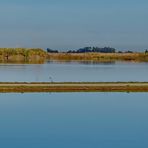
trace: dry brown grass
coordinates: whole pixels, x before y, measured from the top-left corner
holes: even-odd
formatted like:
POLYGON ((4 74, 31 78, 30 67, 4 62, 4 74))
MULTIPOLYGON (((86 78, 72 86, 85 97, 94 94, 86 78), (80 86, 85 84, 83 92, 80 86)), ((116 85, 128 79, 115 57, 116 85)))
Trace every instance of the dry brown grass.
POLYGON ((142 53, 49 53, 47 57, 47 59, 52 60, 70 60, 68 61, 73 60, 83 60, 100 61, 117 61, 115 60, 122 61, 140 61, 138 62, 142 61, 146 61, 147 63, 148 59, 148 54, 142 53))
MULTIPOLYGON (((82 86, 83 85, 79 85, 79 83, 73 83, 74 82, 69 83, 65 83, 65 84, 64 88, 63 85, 50 85, 51 83, 31 83, 18 83, 12 82, 14 83, 8 82, 6 83, 4 82, 0 84, 21 84, 19 85, 1 85, 0 88, 0 92, 148 92, 148 82, 142 83, 144 82, 112 82, 108 83, 111 85, 106 85, 107 82, 103 83, 97 82, 99 84, 104 84, 102 85, 84 85, 87 84, 91 84, 89 83, 80 83, 81 84, 85 84, 82 86), (67 84, 78 84, 76 85, 65 85, 67 84), (50 84, 48 85, 39 85, 41 84, 50 84), (31 84, 39 84, 37 85, 29 85, 31 84), (29 84, 24 86, 22 84, 29 84), (128 84, 126 85, 121 85, 123 84, 128 84), (119 85, 114 85, 114 84, 118 84, 119 85)), ((62 84, 64 83, 60 83, 58 84, 62 84)), ((53 82, 52 84, 54 84, 53 82)), ((56 82, 55 84, 57 84, 56 82)), ((94 84, 93 82, 92 84, 94 84)))
POLYGON ((67 87, 24 87, 20 86, 22 87, 0 87, 0 92, 22 92, 20 93, 29 92, 148 92, 148 87, 143 87, 145 86, 140 87, 135 86, 129 87, 128 86, 124 87, 112 87, 110 86, 106 87, 100 86, 102 87, 73 87, 75 86, 67 87))

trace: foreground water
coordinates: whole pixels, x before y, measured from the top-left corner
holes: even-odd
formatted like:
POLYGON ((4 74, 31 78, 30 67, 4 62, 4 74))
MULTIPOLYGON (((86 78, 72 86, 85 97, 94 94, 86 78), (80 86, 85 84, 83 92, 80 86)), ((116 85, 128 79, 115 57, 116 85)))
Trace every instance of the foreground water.
POLYGON ((148 135, 148 120, 147 116, 148 110, 148 93, 52 93, 16 94, 5 94, 0 94, 0 147, 4 148, 8 148, 12 147, 17 148, 50 148, 48 147, 57 148, 126 148, 140 148, 148 148, 148 143, 147 139, 148 135))
POLYGON ((28 81, 26 82, 34 81, 38 82, 40 81, 49 82, 53 81, 57 82, 70 81, 93 81, 91 82, 100 81, 148 81, 148 64, 146 63, 140 63, 124 62, 100 63, 80 62, 48 62, 44 64, 0 64, 0 81, 8 81, 12 82, 19 81, 28 81))

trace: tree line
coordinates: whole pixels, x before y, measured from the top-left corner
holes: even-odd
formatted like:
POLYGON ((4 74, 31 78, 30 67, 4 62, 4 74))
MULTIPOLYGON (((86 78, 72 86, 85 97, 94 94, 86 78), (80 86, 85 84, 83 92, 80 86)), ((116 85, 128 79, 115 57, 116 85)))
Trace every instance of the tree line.
MULTIPOLYGON (((90 52, 88 53, 92 52, 105 53, 134 53, 134 51, 130 50, 128 50, 120 51, 114 48, 110 47, 102 47, 104 48, 96 47, 83 47, 85 48, 81 48, 74 50, 70 50, 62 52, 65 53, 86 53, 90 52)), ((55 50, 48 48, 47 49, 47 53, 59 53, 62 51, 55 50)), ((146 54, 148 54, 148 49, 147 49, 143 52, 146 54)))
MULTIPOLYGON (((83 47, 85 48, 80 48, 76 50, 69 50, 65 52, 68 53, 81 53, 94 52, 109 53, 115 53, 116 51, 116 49, 115 48, 107 47, 99 48, 101 47, 83 47)), ((59 51, 57 50, 53 50, 49 48, 47 48, 47 52, 50 53, 59 53, 59 51)))

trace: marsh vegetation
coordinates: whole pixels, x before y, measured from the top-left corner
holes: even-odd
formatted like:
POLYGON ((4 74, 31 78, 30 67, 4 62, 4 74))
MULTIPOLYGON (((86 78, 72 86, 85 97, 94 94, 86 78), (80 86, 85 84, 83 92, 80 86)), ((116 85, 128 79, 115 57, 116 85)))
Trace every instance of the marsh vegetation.
POLYGON ((138 53, 134 52, 136 53, 48 53, 47 59, 48 58, 50 60, 65 60, 69 61, 73 60, 82 61, 90 61, 103 62, 107 61, 105 62, 112 61, 127 61, 144 62, 148 62, 148 54, 142 53, 138 53))
POLYGON ((25 63, 40 62, 38 63, 42 62, 40 63, 44 62, 44 61, 46 58, 46 52, 42 49, 38 48, 34 49, 36 48, 0 48, 0 62, 5 62, 3 63, 8 62, 12 63, 14 62, 23 63, 23 62, 25 63))
POLYGON ((131 51, 125 52, 114 52, 117 51, 113 48, 98 48, 90 50, 91 49, 81 49, 74 51, 60 52, 56 50, 47 49, 49 50, 45 51, 44 49, 38 48, 0 48, 0 62, 3 63, 14 63, 12 62, 19 63, 43 63, 48 60, 53 61, 51 60, 64 61, 85 61, 104 62, 123 61, 127 61, 144 62, 148 62, 148 53, 146 52, 129 52, 131 51))

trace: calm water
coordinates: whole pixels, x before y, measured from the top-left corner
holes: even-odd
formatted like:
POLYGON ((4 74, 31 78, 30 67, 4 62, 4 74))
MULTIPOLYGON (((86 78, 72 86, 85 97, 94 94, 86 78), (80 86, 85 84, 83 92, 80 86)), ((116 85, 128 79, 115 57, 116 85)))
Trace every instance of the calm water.
POLYGON ((0 81, 46 81, 44 82, 53 81, 148 81, 148 63, 124 63, 126 62, 118 63, 120 62, 114 63, 86 63, 88 62, 83 63, 71 62, 67 63, 49 62, 48 63, 42 64, 29 64, 31 65, 23 64, 0 64, 0 81))
POLYGON ((148 110, 148 93, 76 93, 55 93, 51 94, 45 93, 35 93, 33 94, 0 94, 0 148, 11 148, 9 147, 17 148, 65 148, 148 148, 148 120, 147 116, 148 110))

